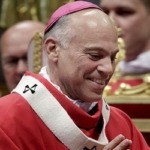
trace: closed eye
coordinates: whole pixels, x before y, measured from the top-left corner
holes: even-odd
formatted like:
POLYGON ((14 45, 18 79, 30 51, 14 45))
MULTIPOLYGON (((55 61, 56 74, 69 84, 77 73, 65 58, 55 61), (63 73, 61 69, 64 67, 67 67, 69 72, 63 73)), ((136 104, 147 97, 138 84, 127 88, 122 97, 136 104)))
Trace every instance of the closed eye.
POLYGON ((125 16, 123 17, 129 16, 135 13, 134 12, 134 11, 130 9, 126 8, 119 8, 116 10, 116 14, 118 14, 120 16, 125 16))
MULTIPOLYGON (((128 16, 129 16, 135 13, 135 11, 129 8, 123 7, 118 7, 113 10, 116 15, 125 17, 128 16)), ((111 10, 108 9, 104 7, 105 8, 102 8, 105 13, 109 15, 111 11, 111 10)))
POLYGON ((25 55, 19 58, 20 57, 14 57, 14 56, 4 59, 3 62, 8 65, 13 65, 11 66, 16 65, 17 65, 17 64, 19 60, 24 60, 22 61, 27 62, 27 56, 25 55))
POLYGON ((98 53, 88 53, 90 59, 94 61, 97 61, 103 58, 104 56, 98 53))

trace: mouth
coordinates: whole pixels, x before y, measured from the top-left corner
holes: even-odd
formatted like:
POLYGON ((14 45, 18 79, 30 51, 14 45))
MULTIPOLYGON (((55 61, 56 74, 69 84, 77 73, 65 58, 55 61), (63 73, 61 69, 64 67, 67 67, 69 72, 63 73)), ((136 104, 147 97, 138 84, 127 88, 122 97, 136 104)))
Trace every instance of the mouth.
POLYGON ((87 79, 99 85, 104 86, 105 86, 106 83, 105 80, 103 80, 95 78, 89 78, 87 79))

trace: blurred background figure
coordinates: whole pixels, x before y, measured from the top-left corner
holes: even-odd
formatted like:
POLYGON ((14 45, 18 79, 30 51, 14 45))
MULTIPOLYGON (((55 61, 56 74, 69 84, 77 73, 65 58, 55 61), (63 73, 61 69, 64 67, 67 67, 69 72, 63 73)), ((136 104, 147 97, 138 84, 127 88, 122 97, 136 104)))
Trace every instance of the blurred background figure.
POLYGON ((112 19, 116 24, 117 27, 121 28, 120 38, 121 37, 124 39, 125 43, 125 51, 126 49, 125 56, 125 60, 121 62, 120 66, 120 71, 124 74, 140 74, 150 72, 150 67, 149 63, 150 59, 150 27, 149 29, 150 21, 150 1, 148 0, 124 0, 126 1, 118 0, 101 0, 101 1, 100 5, 103 9, 112 19))
POLYGON ((2 68, 4 76, 7 86, 9 92, 17 85, 25 71, 28 69, 27 64, 27 55, 28 47, 29 43, 36 32, 41 32, 43 33, 45 26, 43 23, 35 21, 24 21, 16 24, 7 29, 3 34, 1 38, 0 45, 1 60, 2 68))
POLYGON ((111 17, 120 31, 119 38, 123 38, 125 45, 124 49, 125 55, 123 59, 117 65, 115 73, 112 78, 110 82, 109 87, 107 87, 106 92, 109 95, 107 100, 109 104, 119 108, 126 112, 133 120, 139 128, 143 134, 148 144, 150 145, 150 114, 148 113, 150 106, 150 74, 150 26, 150 0, 124 0, 126 1, 118 0, 101 0, 100 5, 105 12, 111 17))
MULTIPOLYGON (((150 60, 150 27, 149 29, 150 21, 150 1, 148 0, 128 0, 124 1, 120 0, 101 0, 101 1, 100 5, 103 9, 112 19, 116 24, 117 27, 121 29, 120 36, 124 39, 125 45, 125 58, 119 64, 117 68, 118 68, 121 77, 122 76, 123 77, 128 75, 133 76, 133 79, 135 79, 134 75, 136 75, 136 80, 132 81, 133 82, 123 81, 132 86, 135 86, 142 83, 144 81, 143 79, 143 75, 150 73, 150 64, 149 66, 150 60), (137 78, 137 76, 138 75, 141 77, 137 78)), ((120 84, 116 85, 115 84, 115 89, 119 88, 120 84)))
MULTIPOLYGON (((17 23, 27 20, 38 21, 43 23, 43 24, 47 23, 47 21, 49 17, 53 12, 56 9, 65 2, 67 2, 70 0, 58 0, 60 1, 52 0, 30 0, 18 0, 9 1, 11 0, 0 0, 0 36, 2 35, 4 31, 17 23)), ((4 95, 8 93, 8 92, 1 68, 2 68, 1 63, 0 66, 0 90, 3 96, 4 95)))

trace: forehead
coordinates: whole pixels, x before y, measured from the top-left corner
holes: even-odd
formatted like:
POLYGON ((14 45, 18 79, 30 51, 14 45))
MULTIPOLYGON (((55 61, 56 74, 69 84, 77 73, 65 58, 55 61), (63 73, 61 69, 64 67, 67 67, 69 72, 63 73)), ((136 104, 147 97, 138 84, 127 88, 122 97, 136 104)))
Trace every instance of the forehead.
POLYGON ((14 34, 16 33, 8 35, 7 35, 3 38, 1 48, 1 54, 4 55, 15 55, 20 53, 24 53, 27 52, 28 45, 30 40, 31 40, 29 35, 29 37, 28 38, 28 34, 24 32, 17 32, 19 33, 14 34))
POLYGON ((71 22, 73 23, 71 23, 74 28, 78 30, 85 30, 85 27, 87 31, 91 31, 90 30, 94 32, 95 30, 100 31, 107 29, 107 30, 110 29, 114 31, 115 29, 114 25, 108 15, 107 15, 103 12, 99 10, 95 9, 86 9, 88 10, 83 10, 73 14, 71 14, 71 19, 72 17, 71 22), (82 29, 81 27, 82 25, 82 29))
POLYGON ((128 7, 135 8, 140 7, 144 4, 140 1, 142 0, 110 0, 112 1, 108 0, 101 0, 100 6, 101 5, 103 7, 121 7, 119 6, 124 7, 128 7))
POLYGON ((101 14, 103 15, 98 17, 98 14, 95 14, 95 18, 92 14, 89 14, 94 12, 87 12, 83 14, 81 14, 85 16, 82 18, 79 18, 74 20, 73 27, 75 31, 75 36, 72 41, 71 45, 72 45, 75 47, 85 48, 90 49, 97 49, 101 50, 102 49, 111 52, 114 50, 115 52, 118 48, 117 43, 117 35, 116 30, 114 25, 110 19, 106 14, 101 14), (85 17, 86 15, 89 17, 85 17))
POLYGON ((100 38, 106 38, 104 37, 110 38, 108 37, 112 38, 112 37, 116 40, 117 37, 115 25, 114 24, 109 17, 109 16, 99 10, 90 10, 90 9, 88 10, 80 11, 80 12, 72 14, 72 16, 74 16, 71 23, 73 28, 74 29, 77 36, 75 37, 80 38, 87 39, 91 40, 95 38, 97 38, 98 41, 99 39, 100 38))

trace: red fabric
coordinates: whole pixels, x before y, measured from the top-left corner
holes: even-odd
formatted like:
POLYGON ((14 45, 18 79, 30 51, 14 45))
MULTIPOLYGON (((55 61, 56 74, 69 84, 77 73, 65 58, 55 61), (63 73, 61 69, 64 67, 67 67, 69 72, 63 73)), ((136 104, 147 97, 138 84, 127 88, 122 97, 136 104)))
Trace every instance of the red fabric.
MULTIPOLYGON (((120 98, 120 100, 118 100, 118 103, 111 103, 111 106, 113 106, 122 110, 132 118, 145 119, 150 119, 150 113, 146 113, 149 111, 150 107, 150 103, 142 103, 142 98, 141 100, 137 99, 137 103, 122 103, 120 98)), ((115 94, 113 93, 119 88, 122 83, 125 83, 133 87, 139 85, 143 83, 143 79, 142 78, 128 79, 123 78, 119 78, 116 82, 111 82, 110 84, 112 88, 111 94, 115 94)), ((149 146, 150 144, 150 132, 145 132, 143 133, 142 133, 144 137, 148 144, 149 146)), ((127 99, 130 99, 130 96, 127 96, 127 99)))
MULTIPOLYGON (((0 99, 0 150, 68 150, 53 134, 45 125, 28 104, 21 96, 15 93, 6 96, 0 99)), ((101 125, 102 127, 102 122, 99 120, 101 116, 101 100, 99 103, 98 107, 94 107, 96 112, 92 115, 90 115, 74 105, 64 96, 53 87, 49 84, 47 80, 38 75, 30 74, 40 80, 47 88, 58 100, 61 104, 66 110, 70 116, 81 130, 88 136, 93 138, 97 138, 101 125)), ((110 119, 107 126, 106 133, 109 140, 111 140, 117 135, 122 133, 129 139, 133 140, 133 144, 130 150, 147 150, 149 149, 140 133, 135 128, 130 120, 124 113, 117 109, 111 107, 111 112, 110 119)))
POLYGON ((136 86, 141 84, 142 82, 143 84, 143 80, 141 78, 137 79, 139 78, 135 79, 127 79, 122 78, 118 79, 118 80, 114 82, 110 82, 109 84, 111 87, 111 94, 114 94, 115 91, 118 90, 118 89, 122 83, 128 84, 128 85, 132 86, 136 86))
POLYGON ((131 121, 131 119, 120 110, 114 107, 111 107, 111 110, 110 123, 108 123, 106 133, 107 131, 107 135, 110 140, 114 138, 116 135, 121 134, 122 134, 127 138, 132 140, 132 145, 130 149, 131 150, 149 150, 150 148, 149 149, 146 145, 145 139, 142 136, 142 135, 133 124, 131 121))
POLYGON ((146 113, 149 111, 150 107, 150 103, 146 104, 147 103, 143 104, 141 102, 134 104, 135 103, 131 104, 132 103, 126 104, 128 103, 124 104, 118 102, 117 104, 112 104, 110 105, 118 108, 122 110, 126 113, 132 118, 136 118, 140 119, 144 118, 142 119, 149 119, 150 117, 150 113, 146 113))

